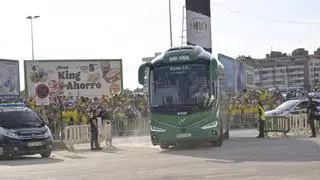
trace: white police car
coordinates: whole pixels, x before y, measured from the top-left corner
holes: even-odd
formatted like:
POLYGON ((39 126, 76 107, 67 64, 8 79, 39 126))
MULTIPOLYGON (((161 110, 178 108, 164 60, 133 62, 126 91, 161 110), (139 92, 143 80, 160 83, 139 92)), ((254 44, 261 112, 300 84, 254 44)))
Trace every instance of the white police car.
MULTIPOLYGON (((299 99, 297 100, 289 100, 283 103, 275 109, 274 110, 266 111, 265 114, 266 117, 281 116, 288 116, 298 114, 302 114, 307 112, 308 103, 308 99, 299 99)), ((317 110, 316 115, 319 115, 320 109, 320 100, 318 99, 313 99, 314 103, 315 102, 318 112, 317 110)))
POLYGON ((40 154, 44 158, 49 158, 53 149, 53 139, 51 133, 49 129, 41 118, 32 110, 28 108, 22 103, 11 103, 9 104, 0 104, 0 157, 8 158, 12 156, 40 154))

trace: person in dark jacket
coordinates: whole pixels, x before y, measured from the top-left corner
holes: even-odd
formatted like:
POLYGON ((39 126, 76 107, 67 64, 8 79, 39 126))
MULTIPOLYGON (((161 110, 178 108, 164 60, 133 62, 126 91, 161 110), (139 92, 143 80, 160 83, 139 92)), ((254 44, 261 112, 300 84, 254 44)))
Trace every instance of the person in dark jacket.
POLYGON ((315 112, 317 111, 315 102, 313 101, 313 97, 311 93, 309 96, 309 101, 307 109, 308 121, 309 124, 310 122, 310 126, 312 134, 310 137, 316 137, 315 124, 314 125, 315 117, 315 112))
POLYGON ((93 115, 89 120, 90 127, 91 133, 91 141, 90 146, 91 144, 91 150, 100 150, 102 149, 99 144, 98 141, 98 121, 96 116, 96 112, 94 109, 93 114, 93 115))

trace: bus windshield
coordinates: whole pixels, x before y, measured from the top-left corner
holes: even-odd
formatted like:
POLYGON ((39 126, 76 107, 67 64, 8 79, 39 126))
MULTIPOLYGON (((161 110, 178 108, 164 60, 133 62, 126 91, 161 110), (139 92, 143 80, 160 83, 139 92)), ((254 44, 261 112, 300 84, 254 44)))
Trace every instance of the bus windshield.
POLYGON ((200 105, 204 105, 206 101, 208 101, 210 96, 209 85, 209 66, 202 64, 175 64, 177 65, 172 65, 161 67, 156 68, 151 71, 150 82, 151 90, 150 97, 151 103, 151 107, 154 108, 166 106, 177 107, 200 105))

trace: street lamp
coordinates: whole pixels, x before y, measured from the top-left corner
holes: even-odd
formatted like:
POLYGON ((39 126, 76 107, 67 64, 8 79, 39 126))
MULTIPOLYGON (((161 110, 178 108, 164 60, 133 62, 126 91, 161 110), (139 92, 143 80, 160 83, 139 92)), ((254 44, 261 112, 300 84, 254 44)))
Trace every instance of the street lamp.
POLYGON ((30 19, 31 25, 31 38, 32 52, 32 60, 34 60, 34 50, 33 35, 33 19, 39 18, 41 16, 28 16, 25 18, 30 19))
POLYGON ((169 16, 170 30, 170 44, 171 48, 173 44, 172 41, 172 25, 171 10, 171 0, 169 0, 169 16))

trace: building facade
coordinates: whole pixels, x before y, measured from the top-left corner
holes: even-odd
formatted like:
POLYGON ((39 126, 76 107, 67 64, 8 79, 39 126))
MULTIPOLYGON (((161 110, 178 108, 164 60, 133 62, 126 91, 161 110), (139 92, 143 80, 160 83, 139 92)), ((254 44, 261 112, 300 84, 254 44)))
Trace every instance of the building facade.
MULTIPOLYGON (((318 55, 314 54, 316 55, 311 55, 309 59, 308 66, 308 74, 309 84, 313 86, 315 85, 318 86, 320 85, 320 54, 318 55)), ((319 52, 319 49, 318 50, 319 52)))
POLYGON ((257 88, 264 88, 266 89, 279 87, 294 88, 304 89, 308 89, 312 87, 316 84, 320 85, 319 76, 320 78, 320 55, 316 55, 319 54, 320 48, 316 51, 315 50, 315 55, 309 55, 307 50, 300 48, 293 51, 292 54, 288 55, 285 53, 273 51, 269 54, 266 55, 266 58, 260 59, 253 59, 249 57, 241 57, 242 60, 253 65, 254 69, 254 81, 257 88))
MULTIPOLYGON (((237 62, 232 65, 224 64, 227 69, 228 66, 232 66, 230 70, 232 71, 231 75, 236 77, 233 78, 235 82, 234 87, 239 89, 247 88, 251 89, 260 88, 268 89, 277 87, 284 88, 290 88, 309 89, 315 86, 320 86, 320 47, 311 56, 303 47, 295 50, 290 54, 274 51, 269 54, 266 54, 266 57, 262 59, 256 59, 245 56, 239 56, 238 58, 234 59, 224 55, 221 56, 228 59, 231 62, 237 62), (239 83, 241 78, 244 83, 239 83), (235 64, 239 64, 236 68, 235 64)), ((141 59, 144 62, 149 62, 161 53, 155 53, 155 57, 149 57, 141 59)), ((147 90, 147 81, 144 89, 146 93, 147 90)), ((218 60, 223 61, 221 57, 218 60)))

